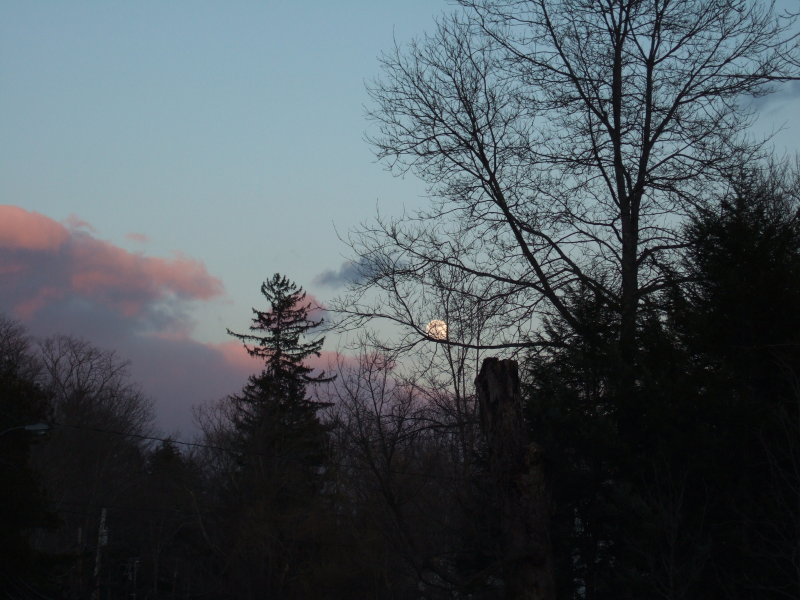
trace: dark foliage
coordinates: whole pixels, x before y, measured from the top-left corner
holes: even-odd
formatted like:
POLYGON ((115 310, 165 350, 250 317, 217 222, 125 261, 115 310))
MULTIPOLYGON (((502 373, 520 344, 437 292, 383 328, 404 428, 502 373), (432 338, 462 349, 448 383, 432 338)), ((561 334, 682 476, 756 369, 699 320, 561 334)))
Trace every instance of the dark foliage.
POLYGON ((231 442, 242 451, 235 471, 230 473, 220 508, 229 513, 226 568, 231 584, 240 598, 261 597, 265 591, 276 597, 307 597, 314 578, 310 575, 327 549, 321 546, 330 534, 323 519, 326 512, 325 499, 327 429, 316 413, 326 405, 308 398, 307 386, 332 381, 322 373, 316 374, 304 363, 310 356, 319 356, 324 339, 305 341, 304 336, 322 323, 308 318, 311 307, 303 290, 278 273, 262 285, 261 290, 269 304, 268 310, 253 309, 254 317, 249 334, 228 333, 244 342, 249 353, 264 360, 262 373, 252 376, 241 393, 227 399, 231 406, 231 442))
POLYGON ((676 286, 639 321, 635 390, 632 396, 617 394, 620 369, 613 345, 615 314, 589 293, 575 294, 575 312, 591 314, 597 330, 591 341, 572 335, 560 321, 550 322, 547 335, 561 348, 530 356, 528 413, 534 436, 546 446, 554 492, 553 538, 556 542, 560 597, 613 598, 791 598, 798 590, 798 469, 798 376, 800 369, 800 226, 797 201, 784 177, 765 177, 757 171, 736 178, 716 210, 699 213, 687 230, 690 247, 686 268, 691 280, 676 286))
POLYGON ((31 546, 31 537, 38 530, 55 527, 59 520, 49 509, 46 494, 31 459, 32 445, 40 441, 41 432, 30 431, 25 427, 48 422, 49 413, 49 397, 38 381, 38 372, 24 329, 16 323, 0 317, 0 480, 4 484, 0 499, 0 592, 8 585, 16 585, 15 578, 24 577, 36 581, 42 580, 45 574, 43 566, 52 558, 31 546))

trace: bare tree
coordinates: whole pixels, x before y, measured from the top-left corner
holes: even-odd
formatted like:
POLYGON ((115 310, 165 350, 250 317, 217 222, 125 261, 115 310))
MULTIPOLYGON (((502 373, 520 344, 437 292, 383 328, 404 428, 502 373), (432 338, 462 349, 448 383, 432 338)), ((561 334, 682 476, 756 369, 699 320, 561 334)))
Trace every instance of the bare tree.
POLYGON ((417 397, 414 385, 402 381, 396 371, 396 356, 364 350, 355 366, 339 364, 337 380, 330 389, 334 404, 339 460, 339 479, 362 523, 385 538, 386 548, 403 566, 392 576, 398 583, 405 578, 408 586, 431 578, 430 562, 433 552, 420 529, 420 521, 428 512, 432 480, 436 477, 439 455, 429 444, 429 431, 435 419, 417 397))
POLYGON ((439 20, 435 32, 383 56, 383 76, 369 90, 375 105, 370 115, 377 128, 370 137, 379 158, 397 173, 414 172, 430 185, 431 207, 408 218, 384 219, 365 225, 349 239, 363 276, 335 306, 345 317, 343 324, 357 326, 376 316, 396 321, 422 337, 430 305, 424 296, 431 286, 443 285, 442 273, 457 273, 450 291, 484 315, 486 337, 462 342, 474 348, 516 348, 542 343, 536 332, 542 315, 557 314, 579 335, 591 335, 591 323, 583 322, 566 298, 581 287, 614 309, 619 319, 619 351, 625 365, 634 363, 637 316, 647 299, 674 279, 681 240, 681 222, 734 167, 759 157, 764 143, 746 135, 754 115, 745 98, 767 94, 774 83, 798 78, 798 48, 791 15, 777 15, 772 3, 753 0, 459 0, 463 12, 439 20))
POLYGON ((33 345, 25 328, 18 322, 0 314, 0 371, 15 371, 21 378, 39 382, 41 374, 41 365, 33 350, 33 345))
POLYGON ((60 424, 69 426, 77 425, 108 429, 127 434, 145 434, 149 429, 153 420, 152 401, 144 396, 139 386, 130 380, 129 364, 117 356, 115 352, 102 350, 82 339, 64 335, 57 335, 43 341, 40 345, 46 388, 52 393, 56 417, 60 424))
MULTIPOLYGON (((92 583, 88 553, 98 537, 98 518, 104 508, 124 505, 141 480, 144 470, 144 444, 140 436, 150 435, 153 420, 152 403, 129 378, 128 365, 111 351, 102 350, 79 338, 57 335, 41 342, 42 385, 51 397, 53 425, 47 444, 41 444, 34 457, 53 508, 62 518, 62 526, 54 533, 40 536, 40 547, 54 552, 74 553, 77 558, 70 571, 70 585, 77 590, 87 590, 92 583)), ((109 526, 116 532, 111 544, 124 538, 119 529, 131 525, 131 521, 122 519, 112 510, 109 526)))
POLYGON ((402 353, 389 354, 364 344, 357 361, 339 365, 337 379, 330 387, 338 469, 337 479, 357 531, 366 539, 378 537, 380 551, 366 558, 372 573, 381 573, 387 563, 397 566, 380 577, 395 590, 404 590, 413 595, 423 590, 426 597, 436 598, 467 594, 493 599, 501 594, 502 544, 496 539, 493 514, 495 497, 489 490, 491 484, 483 464, 484 446, 481 437, 474 390, 468 394, 453 382, 445 366, 452 358, 441 351, 422 354, 431 360, 427 372, 421 359, 412 365, 402 353))

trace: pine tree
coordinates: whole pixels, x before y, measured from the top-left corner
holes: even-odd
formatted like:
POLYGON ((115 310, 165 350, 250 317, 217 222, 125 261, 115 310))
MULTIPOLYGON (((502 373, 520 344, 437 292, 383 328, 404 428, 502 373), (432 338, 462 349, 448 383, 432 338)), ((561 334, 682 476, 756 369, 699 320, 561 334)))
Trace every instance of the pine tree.
POLYGON ((240 394, 231 396, 233 434, 242 452, 238 472, 234 474, 230 511, 239 522, 230 529, 234 537, 225 544, 231 547, 229 573, 231 582, 236 582, 238 597, 308 597, 309 575, 319 562, 323 547, 320 540, 327 523, 326 514, 328 509, 324 495, 326 476, 325 459, 328 442, 328 428, 316 414, 328 404, 309 399, 306 387, 333 380, 323 372, 316 374, 304 361, 320 354, 324 338, 305 342, 304 336, 323 322, 308 317, 312 306, 302 289, 282 275, 276 274, 260 287, 269 304, 269 310, 252 309, 254 316, 248 333, 227 332, 243 342, 249 354, 265 361, 261 374, 252 376, 240 394))
POLYGON ((317 384, 331 381, 333 377, 326 377, 324 372, 314 375, 313 370, 304 363, 310 356, 320 357, 324 338, 306 342, 303 338, 309 331, 321 325, 323 320, 313 320, 308 317, 313 304, 306 301, 306 295, 302 288, 277 272, 272 278, 261 285, 261 292, 270 304, 270 310, 264 311, 253 308, 254 317, 249 330, 253 333, 237 333, 227 329, 228 333, 243 342, 248 353, 264 360, 264 368, 260 374, 251 377, 241 394, 232 398, 237 409, 236 426, 241 431, 251 430, 268 417, 280 416, 286 426, 290 426, 309 420, 316 420, 316 411, 324 407, 323 403, 312 401, 306 397, 306 387, 310 384, 317 384))
POLYGON ((687 265, 692 280, 686 292, 686 304, 676 315, 682 339, 693 357, 709 425, 707 451, 693 453, 693 465, 706 465, 704 483, 713 492, 701 507, 712 523, 714 548, 710 562, 726 598, 751 597, 766 598, 797 597, 800 592, 800 425, 800 211, 797 173, 773 166, 768 169, 748 168, 731 181, 731 188, 716 210, 699 214, 688 231, 692 246, 687 265))

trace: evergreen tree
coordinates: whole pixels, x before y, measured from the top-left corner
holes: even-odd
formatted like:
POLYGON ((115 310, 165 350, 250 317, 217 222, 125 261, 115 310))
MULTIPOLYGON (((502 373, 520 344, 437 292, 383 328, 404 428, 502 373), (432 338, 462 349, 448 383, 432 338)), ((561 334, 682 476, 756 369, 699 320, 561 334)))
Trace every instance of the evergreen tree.
POLYGON ((775 168, 765 171, 747 169, 731 182, 731 189, 715 211, 700 213, 689 230, 692 251, 688 262, 692 280, 676 315, 682 340, 691 354, 696 372, 702 373, 702 403, 710 407, 705 478, 713 492, 706 506, 714 526, 712 564, 717 584, 726 598, 766 598, 797 597, 800 592, 800 479, 800 268, 800 200, 797 195, 797 175, 775 168))
POLYGON ((595 335, 589 339, 570 335, 569 328, 556 318, 547 323, 547 339, 554 344, 529 358, 527 414, 534 434, 549 460, 554 506, 552 526, 561 598, 761 598, 798 597, 800 564, 796 550, 800 528, 800 428, 800 385, 800 212, 795 187, 787 175, 749 171, 732 180, 730 192, 716 203, 717 209, 700 212, 686 232, 689 245, 683 281, 641 313, 637 334, 636 392, 630 403, 616 395, 619 360, 613 342, 618 323, 612 310, 583 289, 573 300, 573 310, 595 324, 595 335))
POLYGON ((306 365, 304 361, 313 356, 319 357, 324 340, 304 341, 302 336, 322 324, 323 320, 311 320, 308 315, 312 307, 303 290, 284 276, 276 273, 271 280, 262 283, 261 292, 270 303, 270 310, 264 311, 253 308, 254 317, 250 329, 251 333, 237 333, 227 329, 228 333, 243 342, 249 354, 264 360, 264 368, 259 375, 252 376, 240 395, 231 397, 237 409, 236 426, 241 431, 248 431, 258 427, 268 415, 273 418, 279 415, 286 425, 290 426, 316 419, 316 411, 324 406, 320 403, 309 400, 306 396, 306 385, 332 381, 323 373, 313 375, 313 369, 306 365))
POLYGON ((282 275, 276 274, 260 287, 269 304, 268 310, 254 309, 250 333, 228 332, 243 342, 249 354, 264 360, 263 372, 251 377, 241 393, 230 397, 234 437, 242 453, 238 471, 232 478, 230 511, 237 521, 231 531, 236 538, 225 543, 230 548, 228 572, 237 589, 237 597, 309 597, 314 595, 308 586, 323 551, 322 538, 327 536, 326 506, 323 493, 326 474, 324 463, 328 441, 328 429, 316 413, 327 404, 309 399, 306 387, 333 380, 322 373, 316 374, 304 361, 313 356, 319 357, 324 338, 306 342, 303 336, 323 322, 308 317, 312 306, 302 289, 282 275))

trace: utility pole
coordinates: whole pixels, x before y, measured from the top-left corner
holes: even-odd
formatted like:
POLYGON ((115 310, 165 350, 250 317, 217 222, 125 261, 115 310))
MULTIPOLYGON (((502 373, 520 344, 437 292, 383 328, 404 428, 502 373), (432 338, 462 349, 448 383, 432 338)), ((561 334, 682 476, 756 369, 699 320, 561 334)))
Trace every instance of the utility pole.
POLYGON ((100 600, 100 576, 101 564, 102 548, 107 545, 108 539, 108 533, 106 523, 107 510, 104 506, 101 510, 100 520, 98 532, 98 539, 94 572, 95 586, 93 597, 94 600, 100 600))
POLYGON ((475 381, 479 404, 481 427, 489 451, 489 474, 494 487, 502 547, 503 576, 508 600, 555 600, 552 552, 549 535, 549 501, 545 481, 543 457, 540 447, 530 440, 522 415, 522 399, 517 365, 516 361, 486 358, 475 381))

